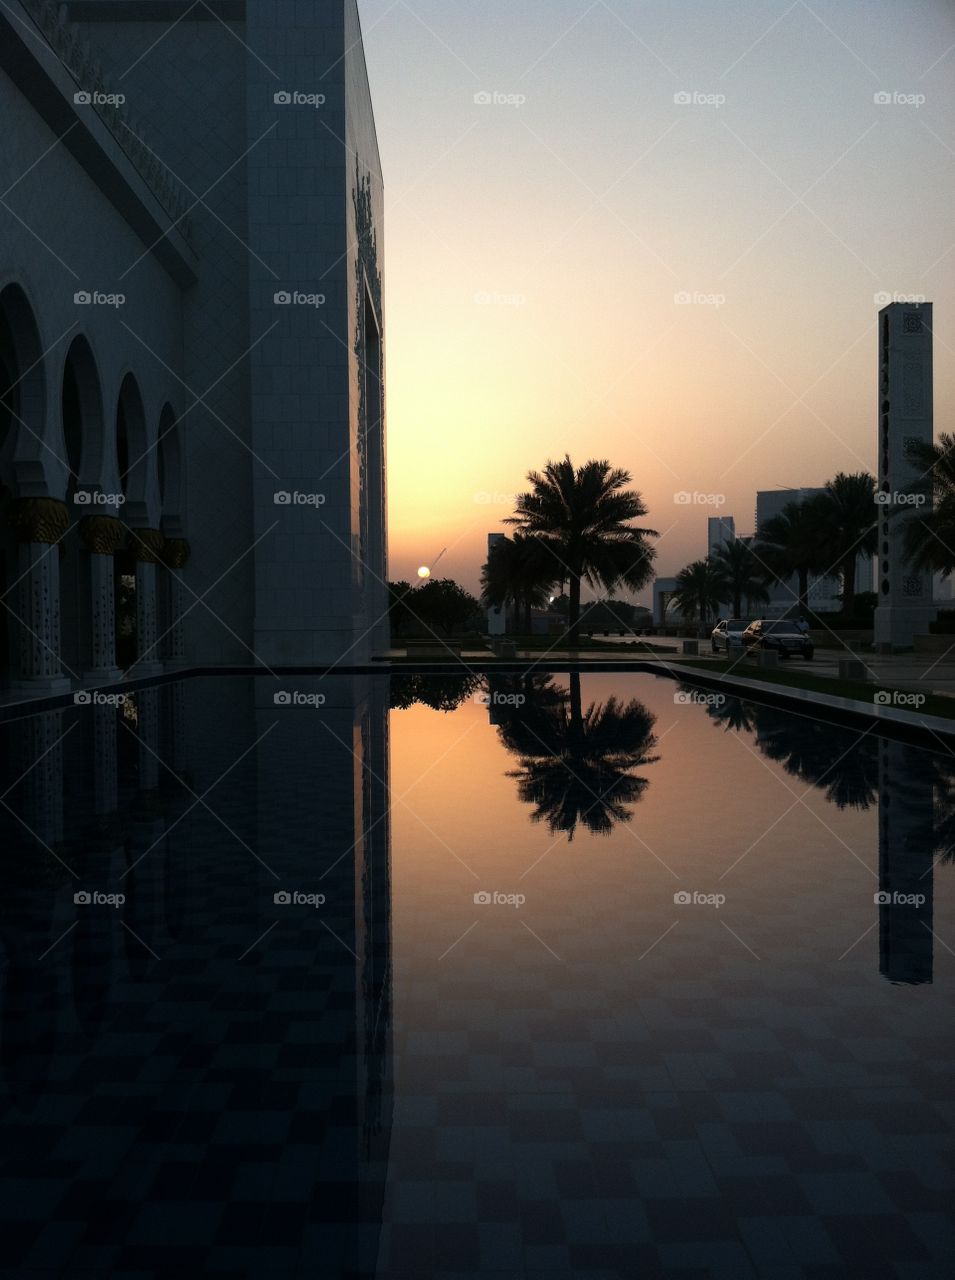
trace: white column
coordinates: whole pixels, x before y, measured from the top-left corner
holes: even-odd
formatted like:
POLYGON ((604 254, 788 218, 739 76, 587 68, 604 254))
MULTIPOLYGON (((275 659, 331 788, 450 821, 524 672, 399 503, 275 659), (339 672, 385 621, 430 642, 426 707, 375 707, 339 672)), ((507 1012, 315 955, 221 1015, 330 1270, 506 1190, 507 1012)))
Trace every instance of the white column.
POLYGON ((159 659, 157 609, 157 563, 139 560, 136 564, 137 655, 137 661, 131 669, 133 676, 143 676, 160 673, 163 668, 159 659))
POLYGON ((21 542, 19 550, 19 674, 12 686, 19 691, 66 692, 71 688, 70 680, 63 674, 60 653, 59 551, 56 545, 40 542, 21 542))
POLYGON ((158 575, 160 554, 164 543, 163 535, 159 530, 131 528, 129 545, 136 557, 135 573, 137 628, 137 657, 127 674, 134 678, 160 674, 163 670, 160 647, 158 643, 158 575))
POLYGON ((183 622, 185 592, 182 577, 191 552, 190 543, 184 538, 167 538, 162 547, 160 586, 163 607, 160 622, 162 656, 168 665, 182 666, 185 661, 185 642, 183 622))
POLYGON ((84 679, 118 679, 122 673, 116 662, 116 639, 114 561, 113 555, 90 554, 91 622, 91 645, 92 667, 88 673, 84 673, 84 679))

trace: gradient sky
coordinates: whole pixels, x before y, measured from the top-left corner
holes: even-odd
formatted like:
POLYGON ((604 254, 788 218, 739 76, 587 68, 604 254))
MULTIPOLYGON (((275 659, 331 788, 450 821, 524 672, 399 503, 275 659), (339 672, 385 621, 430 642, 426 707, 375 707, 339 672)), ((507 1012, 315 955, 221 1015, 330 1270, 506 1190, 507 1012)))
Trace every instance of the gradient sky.
POLYGON ((802 0, 521 0, 359 0, 385 177, 391 577, 408 578, 448 548, 435 571, 476 589, 489 531, 499 529, 528 470, 568 451, 576 462, 600 456, 631 471, 661 535, 657 572, 669 575, 705 552, 707 515, 734 514, 739 534, 752 533, 756 489, 821 484, 838 470, 875 469, 877 294, 921 295, 935 302, 936 425, 951 430, 955 390, 955 7, 950 0, 831 0, 807 6, 802 0), (678 505, 675 493, 725 497, 724 505, 678 505), (877 93, 925 99, 876 103, 877 93), (510 100, 479 105, 479 92, 510 100))

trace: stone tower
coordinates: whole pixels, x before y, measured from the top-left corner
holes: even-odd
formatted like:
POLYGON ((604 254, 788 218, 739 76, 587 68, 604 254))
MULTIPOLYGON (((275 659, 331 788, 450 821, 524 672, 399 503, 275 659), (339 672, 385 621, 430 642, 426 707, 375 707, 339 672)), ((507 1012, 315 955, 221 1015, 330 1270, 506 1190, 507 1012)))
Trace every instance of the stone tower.
POLYGON ((910 490, 924 474, 914 455, 918 444, 933 442, 933 340, 931 303, 916 304, 895 302, 883 308, 879 316, 879 455, 877 504, 879 539, 878 606, 875 613, 875 643, 896 648, 910 648, 916 635, 925 634, 935 617, 931 574, 917 573, 905 561, 903 535, 910 490))

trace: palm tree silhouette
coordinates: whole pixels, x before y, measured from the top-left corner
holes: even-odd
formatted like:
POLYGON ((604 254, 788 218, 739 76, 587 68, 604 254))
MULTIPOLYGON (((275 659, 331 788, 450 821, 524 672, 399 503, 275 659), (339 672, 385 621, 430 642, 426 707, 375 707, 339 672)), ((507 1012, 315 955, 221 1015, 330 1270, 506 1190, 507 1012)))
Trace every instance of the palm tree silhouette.
POLYGON ((921 572, 942 572, 947 578, 955 569, 955 487, 955 434, 942 432, 936 443, 922 442, 912 444, 913 460, 923 471, 922 478, 907 492, 925 498, 925 504, 913 512, 905 508, 902 525, 906 554, 915 569, 921 572))
POLYGON ((725 597, 732 600, 733 618, 743 617, 743 601, 748 611, 755 604, 765 603, 770 599, 766 586, 767 572, 754 553, 749 539, 734 538, 716 548, 712 556, 712 562, 720 579, 720 588, 725 597))
POLYGON ((870 474, 865 472, 850 474, 840 472, 826 484, 825 496, 827 500, 826 532, 832 561, 838 561, 842 584, 842 612, 850 616, 854 611, 856 572, 858 558, 861 552, 873 556, 878 548, 878 508, 875 502, 876 482, 870 474))
POLYGON ((760 562, 764 564, 772 577, 784 584, 795 574, 798 579, 798 605, 804 611, 808 610, 809 575, 825 572, 832 564, 831 550, 827 539, 828 497, 821 494, 803 500, 787 503, 782 512, 764 523, 758 531, 754 551, 760 562))
POLYGON ((549 462, 542 473, 529 472, 530 491, 518 495, 516 514, 505 521, 539 540, 553 558, 555 579, 569 581, 569 644, 575 647, 579 643, 581 582, 613 592, 622 585, 636 592, 652 580, 655 551, 648 539, 658 536, 654 530, 636 528, 631 522, 648 514, 640 494, 626 487, 632 482, 628 471, 611 468, 609 462, 593 460, 576 469, 567 455, 561 462, 549 462))
POLYGON ((680 571, 676 580, 677 586, 671 598, 686 621, 693 621, 699 619, 701 631, 704 631, 711 613, 715 614, 719 607, 722 594, 725 590, 725 582, 714 561, 708 558, 693 562, 680 571))
POLYGON ((629 821, 633 812, 627 807, 640 801, 650 781, 631 772, 656 762, 655 717, 636 699, 625 703, 614 697, 583 710, 579 673, 571 673, 567 691, 555 687, 549 676, 535 685, 535 698, 499 717, 499 734, 506 748, 519 757, 519 768, 507 774, 517 781, 520 800, 535 807, 530 820, 535 823, 546 822, 551 835, 566 832, 571 842, 579 824, 594 834, 609 834, 616 823, 629 821))
POLYGON ((522 612, 521 622, 525 634, 530 635, 532 630, 532 610, 548 604, 552 587, 563 574, 563 570, 538 538, 516 533, 514 537, 502 539, 493 544, 481 576, 483 603, 490 607, 502 609, 510 603, 522 612))

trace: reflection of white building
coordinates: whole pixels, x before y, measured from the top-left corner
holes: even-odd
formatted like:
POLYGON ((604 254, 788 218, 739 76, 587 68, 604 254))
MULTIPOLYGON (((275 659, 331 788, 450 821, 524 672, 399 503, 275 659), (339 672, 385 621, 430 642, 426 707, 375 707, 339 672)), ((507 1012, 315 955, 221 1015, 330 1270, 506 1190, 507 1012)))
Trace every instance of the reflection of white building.
POLYGON ((0 103, 6 144, 0 157, 2 253, 0 280, 0 587, 19 618, 0 628, 0 676, 30 689, 63 688, 66 677, 117 673, 114 589, 121 577, 134 588, 135 647, 122 659, 140 674, 157 662, 304 664, 365 659, 387 643, 384 465, 382 183, 356 0, 289 6, 253 0, 227 5, 228 23, 206 5, 166 5, 144 0, 12 0, 0 6, 0 103))
MULTIPOLYGON (((328 1185, 329 1162, 360 1210, 341 1209, 334 1268, 328 1268, 327 1198, 316 1192, 287 1199, 271 1190, 280 1162, 264 1166, 259 1197, 265 1209, 253 1235, 228 1242, 233 1275, 277 1274, 262 1257, 295 1256, 306 1274, 374 1275, 393 1111, 389 681, 336 675, 293 677, 298 705, 276 705, 276 681, 228 677, 169 682, 129 692, 124 706, 71 707, 0 723, 0 867, 5 888, 0 923, 0 1081, 4 1135, 43 1114, 31 1152, 49 1170, 76 1131, 73 1110, 48 1107, 63 1080, 74 1081, 76 1106, 93 1107, 102 1082, 83 1065, 112 1055, 110 1083, 129 1110, 110 1144, 98 1143, 97 1174, 83 1207, 104 1257, 122 1256, 130 1231, 150 1239, 151 1275, 173 1275, 183 1255, 179 1239, 154 1233, 155 1198, 144 1194, 116 1215, 115 1201, 134 1168, 157 1169, 168 1156, 169 1129, 151 1120, 197 1086, 197 1051, 213 1053, 221 1100, 243 1091, 277 1101, 270 1114, 339 1138, 332 1157, 320 1142, 300 1146, 293 1176, 309 1188, 328 1185), (141 1053, 117 1052, 117 1027, 132 1047, 162 1042, 145 1072, 141 1053), (255 1028, 290 1028, 269 1052, 255 1028), (126 899, 113 908, 89 904, 89 889, 126 899), (325 896, 321 907, 290 902, 290 893, 325 896), (276 1093, 276 1058, 284 1045, 281 1100, 276 1093), (321 714, 304 700, 322 697, 321 714), (212 791, 214 805, 195 801, 212 791), (323 1075, 315 1066, 320 1040, 323 1075)), ((191 1149, 192 1167, 206 1195, 227 1204, 237 1171, 216 1143, 191 1149)), ((49 1275, 72 1269, 76 1233, 65 1227, 48 1240, 49 1275)), ((5 1232, 5 1258, 15 1275, 31 1274, 34 1241, 5 1232)), ((211 1235, 191 1242, 190 1271, 214 1274, 222 1250, 211 1235)), ((12 1177, 16 1158, 9 1140, 0 1159, 4 1177, 12 1177)), ((56 1213, 38 1200, 29 1210, 55 1225, 56 1213)))

